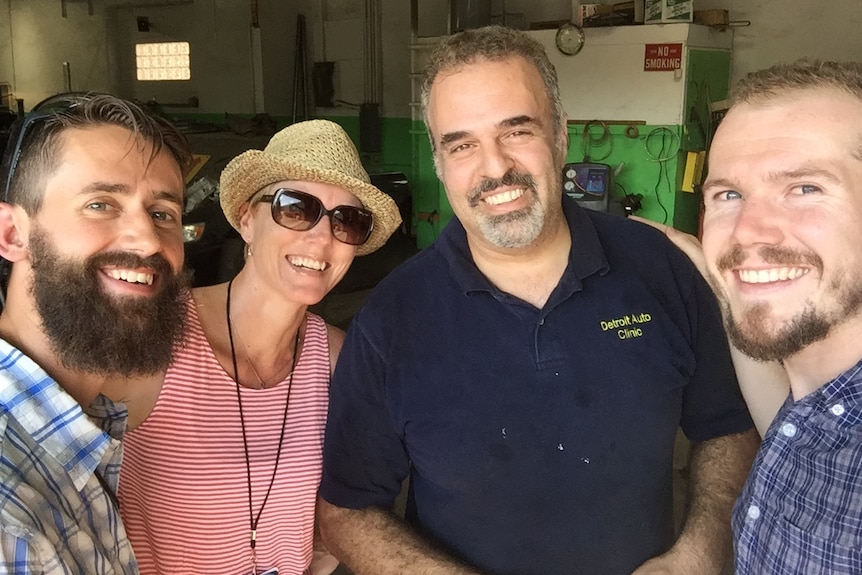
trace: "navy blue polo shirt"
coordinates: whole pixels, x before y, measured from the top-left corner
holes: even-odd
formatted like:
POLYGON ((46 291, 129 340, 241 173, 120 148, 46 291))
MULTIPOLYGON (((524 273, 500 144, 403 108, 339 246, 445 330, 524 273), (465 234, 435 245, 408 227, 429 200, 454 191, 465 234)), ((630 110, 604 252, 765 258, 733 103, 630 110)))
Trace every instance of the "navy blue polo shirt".
POLYGON ((691 440, 700 441, 749 429, 753 425, 737 386, 715 298, 695 268, 662 234, 645 225, 583 209, 564 198, 564 208, 573 239, 568 268, 542 310, 496 289, 474 266, 462 225, 454 218, 434 244, 398 268, 381 283, 352 322, 332 382, 320 495, 332 504, 348 508, 391 505, 407 475, 411 478, 407 517, 426 537, 485 573, 531 575, 566 573, 627 574, 646 560, 665 551, 673 543, 672 460, 675 433, 679 425, 691 440))

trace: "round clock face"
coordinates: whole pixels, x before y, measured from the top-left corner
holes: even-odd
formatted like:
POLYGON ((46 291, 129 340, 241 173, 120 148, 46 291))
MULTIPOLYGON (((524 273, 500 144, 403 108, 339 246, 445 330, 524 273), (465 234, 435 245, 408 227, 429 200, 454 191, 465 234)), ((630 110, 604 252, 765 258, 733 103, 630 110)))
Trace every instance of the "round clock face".
POLYGON ((583 29, 570 22, 561 25, 557 31, 555 39, 556 47, 562 54, 569 55, 574 55, 580 52, 584 44, 585 36, 583 29))

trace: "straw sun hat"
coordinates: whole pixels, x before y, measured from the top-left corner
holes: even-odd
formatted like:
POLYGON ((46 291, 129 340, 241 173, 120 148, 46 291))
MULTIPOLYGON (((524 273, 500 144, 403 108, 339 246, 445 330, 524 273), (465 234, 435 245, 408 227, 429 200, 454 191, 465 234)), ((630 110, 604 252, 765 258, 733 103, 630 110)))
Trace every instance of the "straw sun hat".
POLYGON ((356 255, 366 255, 380 248, 401 223, 400 213, 393 199, 373 185, 363 167, 352 141, 338 124, 324 120, 311 120, 291 125, 274 135, 264 150, 248 150, 230 161, 221 174, 219 195, 221 206, 229 223, 238 231, 240 207, 263 187, 281 181, 289 180, 325 183, 340 186, 358 198, 364 207, 373 213, 373 229, 367 242, 357 247, 356 255))

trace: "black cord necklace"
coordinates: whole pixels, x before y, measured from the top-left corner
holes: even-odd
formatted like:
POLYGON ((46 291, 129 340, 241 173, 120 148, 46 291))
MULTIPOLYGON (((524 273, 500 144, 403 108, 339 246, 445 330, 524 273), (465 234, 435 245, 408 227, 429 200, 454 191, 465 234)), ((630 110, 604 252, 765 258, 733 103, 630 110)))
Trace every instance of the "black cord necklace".
POLYGON ((293 375, 296 367, 299 344, 299 329, 298 327, 294 345, 294 350, 289 378, 283 418, 274 468, 265 497, 256 516, 253 511, 252 486, 247 434, 245 429, 239 378, 230 315, 231 290, 233 280, 230 280, 227 287, 226 308, 226 316, 231 353, 242 432, 243 443, 247 475, 248 496, 250 527, 250 546, 252 558, 252 572, 257 574, 257 562, 255 549, 258 524, 273 487, 279 464, 285 434, 285 430, 292 384, 293 375))

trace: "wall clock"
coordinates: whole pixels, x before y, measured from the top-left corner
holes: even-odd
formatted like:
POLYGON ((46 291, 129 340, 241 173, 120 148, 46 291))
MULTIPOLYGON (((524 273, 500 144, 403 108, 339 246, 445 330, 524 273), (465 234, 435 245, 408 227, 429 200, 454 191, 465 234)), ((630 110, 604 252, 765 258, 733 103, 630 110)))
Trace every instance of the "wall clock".
POLYGON ((568 22, 561 25, 556 32, 555 40, 555 44, 557 48, 562 54, 570 56, 578 54, 583 47, 585 40, 585 35, 582 28, 571 22, 568 22))

